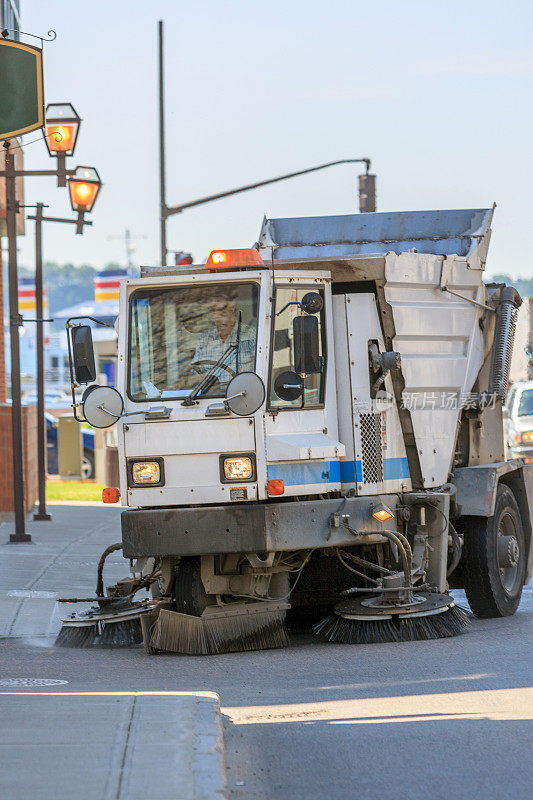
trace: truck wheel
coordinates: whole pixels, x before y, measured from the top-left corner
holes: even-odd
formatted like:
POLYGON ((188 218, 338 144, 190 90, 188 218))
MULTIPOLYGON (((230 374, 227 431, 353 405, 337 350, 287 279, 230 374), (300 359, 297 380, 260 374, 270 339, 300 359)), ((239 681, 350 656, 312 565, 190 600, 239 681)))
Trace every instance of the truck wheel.
POLYGON ((519 510, 515 497, 508 486, 498 485, 494 516, 489 518, 471 517, 463 519, 464 543, 462 562, 465 590, 470 607, 477 617, 484 618, 508 616, 514 614, 519 604, 525 577, 525 560, 526 556, 525 539, 519 510))
POLYGON ((191 615, 200 616, 207 606, 216 604, 215 596, 209 595, 205 592, 201 578, 200 565, 200 557, 184 557, 180 560, 174 586, 174 593, 175 610, 179 612, 191 615))

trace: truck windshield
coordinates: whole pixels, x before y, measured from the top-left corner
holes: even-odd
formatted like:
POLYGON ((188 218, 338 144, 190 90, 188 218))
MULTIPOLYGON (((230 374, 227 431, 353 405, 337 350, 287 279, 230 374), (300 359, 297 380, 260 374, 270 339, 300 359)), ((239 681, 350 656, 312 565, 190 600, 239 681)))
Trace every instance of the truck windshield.
POLYGON ((131 399, 137 402, 159 398, 166 399, 185 398, 226 351, 230 352, 199 393, 199 397, 224 397, 226 385, 237 372, 255 371, 257 327, 258 285, 251 283, 234 284, 212 284, 140 290, 132 296, 130 307, 130 334, 128 392, 131 399))

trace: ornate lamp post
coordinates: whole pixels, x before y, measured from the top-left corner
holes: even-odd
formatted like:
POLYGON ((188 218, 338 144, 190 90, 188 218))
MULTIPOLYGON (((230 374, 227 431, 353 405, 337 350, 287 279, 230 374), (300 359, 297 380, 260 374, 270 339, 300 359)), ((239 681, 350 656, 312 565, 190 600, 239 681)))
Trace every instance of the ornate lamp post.
MULTIPOLYGON (((10 535, 10 542, 31 542, 31 536, 25 532, 24 485, 19 336, 19 328, 23 323, 18 306, 18 277, 16 235, 16 215, 21 211, 16 195, 16 178, 34 176, 57 176, 58 186, 65 186, 68 177, 73 176, 72 183, 69 187, 72 206, 78 213, 77 220, 67 220, 76 223, 76 233, 83 233, 84 214, 92 209, 101 185, 97 170, 89 167, 66 169, 66 156, 73 155, 81 121, 71 103, 49 104, 46 111, 45 120, 46 132, 44 136, 49 154, 57 159, 57 168, 50 170, 16 170, 10 139, 4 140, 5 158, 5 170, 0 171, 0 177, 6 178, 6 223, 9 246, 9 290, 13 448, 13 465, 15 533, 10 535)), ((38 292, 36 283, 36 290, 40 311, 37 316, 38 334, 42 345, 42 292, 38 292)), ((41 392, 42 407, 38 408, 39 428, 44 428, 44 396, 41 392)), ((67 221, 57 218, 48 218, 48 221, 67 221)), ((37 210, 36 218, 42 215, 42 208, 37 210)), ((48 518, 44 511, 42 519, 48 518)), ((42 272, 39 286, 42 286, 42 272)))

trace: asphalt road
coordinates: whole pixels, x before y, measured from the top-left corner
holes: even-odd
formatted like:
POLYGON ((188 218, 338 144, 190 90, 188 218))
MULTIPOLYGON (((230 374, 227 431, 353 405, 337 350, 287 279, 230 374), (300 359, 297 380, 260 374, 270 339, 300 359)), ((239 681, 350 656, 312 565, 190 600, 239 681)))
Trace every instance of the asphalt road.
POLYGON ((65 680, 69 683, 52 691, 155 690, 214 690, 220 694, 224 714, 229 777, 233 800, 324 800, 408 798, 412 800, 467 800, 519 800, 531 797, 533 700, 531 690, 533 592, 529 590, 517 616, 506 620, 474 621, 469 632, 455 639, 388 645, 350 646, 321 644, 307 637, 296 637, 289 649, 203 658, 176 656, 146 656, 140 647, 109 651, 56 649, 48 639, 13 639, 0 641, 2 677, 42 677, 65 680))
MULTIPOLYGON (((104 546, 116 540, 119 509, 56 509, 53 523, 30 523, 35 544, 16 547, 0 543, 0 607, 6 619, 4 639, 0 639, 0 679, 42 678, 68 682, 59 686, 14 689, 21 692, 186 691, 215 691, 220 695, 225 721, 225 738, 232 800, 468 800, 522 800, 530 797, 533 780, 532 690, 533 586, 527 587, 518 613, 512 618, 482 621, 473 619, 470 630, 458 638, 425 642, 362 646, 330 645, 302 636, 294 637, 288 649, 198 658, 175 655, 147 656, 141 647, 114 650, 54 648, 54 638, 27 635, 28 630, 53 631, 48 623, 55 601, 47 596, 52 591, 92 594, 96 559, 104 546)), ((125 563, 113 553, 105 574, 110 581, 127 572, 125 563)), ((154 787, 153 776, 146 774, 147 786, 154 787)), ((83 719, 79 720, 79 736, 83 737, 83 719)))

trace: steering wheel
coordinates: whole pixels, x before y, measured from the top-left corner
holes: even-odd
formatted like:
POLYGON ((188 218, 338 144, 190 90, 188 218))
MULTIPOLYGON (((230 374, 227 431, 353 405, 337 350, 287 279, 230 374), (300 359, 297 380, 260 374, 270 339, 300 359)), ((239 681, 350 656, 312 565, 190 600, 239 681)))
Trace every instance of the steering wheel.
MULTIPOLYGON (((190 368, 191 372, 196 372, 196 374, 200 375, 203 373, 197 371, 195 368, 199 366, 206 366, 211 367, 216 365, 218 361, 210 360, 205 360, 196 361, 190 368)), ((231 377, 235 377, 237 373, 231 367, 222 364, 223 365, 219 365, 218 369, 222 369, 228 373, 231 377)))

